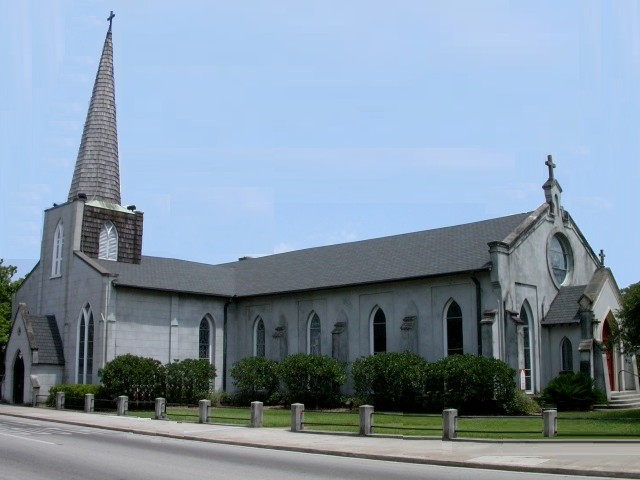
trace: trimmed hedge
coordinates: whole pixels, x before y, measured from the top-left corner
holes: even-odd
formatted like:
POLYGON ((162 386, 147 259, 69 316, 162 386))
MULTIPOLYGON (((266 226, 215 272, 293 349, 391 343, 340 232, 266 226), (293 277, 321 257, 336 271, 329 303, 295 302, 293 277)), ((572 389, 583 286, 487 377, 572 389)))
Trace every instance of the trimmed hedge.
POLYGON ((418 354, 407 352, 386 352, 359 358, 352 364, 351 373, 354 384, 354 391, 357 396, 370 403, 380 410, 415 410, 419 408, 421 403, 424 371, 427 367, 427 361, 418 354))
POLYGON ((230 374, 233 379, 233 385, 237 388, 238 392, 236 398, 239 403, 245 403, 253 401, 262 401, 268 404, 270 398, 278 391, 279 381, 278 363, 264 357, 247 357, 233 364, 230 374))
POLYGON ((128 396, 130 402, 153 402, 156 398, 165 396, 165 369, 158 360, 128 354, 117 357, 105 365, 98 373, 104 387, 104 392, 110 399, 122 395, 128 396))
POLYGON ((345 364, 326 356, 300 353, 286 357, 278 368, 281 379, 286 387, 290 401, 304 403, 305 407, 320 408, 332 408, 340 405, 341 401, 340 387, 346 382, 345 364))
POLYGON ((500 414, 507 413, 514 402, 516 393, 515 379, 516 371, 500 360, 472 355, 453 355, 428 365, 425 372, 424 383, 424 408, 429 411, 440 412, 446 408, 454 408, 465 414, 500 414))
POLYGON ((94 394, 95 398, 99 398, 102 394, 102 386, 89 384, 63 384, 61 385, 57 385, 50 388, 46 403, 47 406, 51 407, 55 407, 56 392, 65 392, 65 403, 81 405, 84 405, 85 394, 94 394))
POLYGON ((207 398, 210 388, 211 383, 216 375, 215 368, 208 360, 202 359, 197 360, 191 359, 186 359, 179 362, 169 364, 164 367, 166 375, 166 399, 168 403, 193 404, 197 404, 200 399, 207 398))

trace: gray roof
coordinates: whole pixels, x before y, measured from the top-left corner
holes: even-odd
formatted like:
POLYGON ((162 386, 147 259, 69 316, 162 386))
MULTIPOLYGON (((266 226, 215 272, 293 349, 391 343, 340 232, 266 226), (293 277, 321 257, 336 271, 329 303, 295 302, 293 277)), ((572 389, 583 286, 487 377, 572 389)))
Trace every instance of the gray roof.
POLYGON ((121 204, 120 186, 115 94, 113 64, 112 32, 109 30, 106 37, 96 77, 82 136, 68 198, 72 202, 80 192, 86 194, 89 200, 100 200, 116 204, 121 204))
POLYGON ((108 272, 118 275, 113 284, 121 286, 199 294, 229 296, 234 296, 234 272, 231 268, 175 259, 146 256, 142 256, 140 264, 127 263, 96 259, 92 259, 108 272))
POLYGON ((21 304, 22 317, 24 322, 31 349, 38 351, 38 364, 65 365, 62 342, 55 317, 52 315, 41 316, 31 315, 23 304, 21 304))
POLYGON ((562 324, 579 323, 580 319, 579 314, 579 300, 583 295, 587 286, 581 285, 579 286, 573 286, 561 287, 553 301, 545 317, 542 322, 543 325, 555 325, 562 324))
POLYGON ((101 267, 119 276, 115 279, 115 285, 223 296, 251 296, 347 286, 444 275, 489 269, 490 265, 489 242, 502 241, 532 215, 528 212, 474 223, 356 242, 307 249, 245 260, 216 266, 180 260, 143 256, 139 265, 97 260, 101 267))

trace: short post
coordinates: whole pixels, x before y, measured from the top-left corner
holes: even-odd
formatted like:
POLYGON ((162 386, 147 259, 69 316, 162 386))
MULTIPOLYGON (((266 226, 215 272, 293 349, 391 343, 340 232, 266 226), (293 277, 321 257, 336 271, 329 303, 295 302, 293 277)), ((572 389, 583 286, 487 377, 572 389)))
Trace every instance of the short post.
POLYGON ((85 393, 84 404, 84 412, 87 413, 93 413, 94 411, 95 403, 94 394, 87 393, 86 395, 85 393))
POLYGON ((442 440, 451 440, 456 438, 457 434, 457 425, 458 409, 444 409, 443 412, 443 433, 442 440))
POLYGON ((117 415, 120 416, 126 416, 128 412, 128 396, 122 395, 124 396, 119 396, 117 400, 117 415))
POLYGON ((200 400, 199 403, 199 423, 203 424, 204 423, 208 423, 209 421, 209 412, 211 405, 211 401, 209 400, 200 400))
POLYGON ((374 407, 370 405, 361 405, 359 408, 359 434, 364 436, 368 436, 373 434, 373 421, 374 407))
POLYGON ((304 404, 299 403, 295 403, 291 405, 291 432, 301 432, 304 428, 304 404))
POLYGON ((166 399, 164 398, 156 398, 155 401, 155 419, 158 420, 166 419, 166 399))
POLYGON ((543 418, 543 437, 553 437, 557 436, 557 409, 550 409, 548 410, 543 410, 542 414, 543 418))
POLYGON ((263 425, 263 402, 257 401, 253 401, 251 404, 251 422, 250 427, 257 428, 261 428, 263 425))
POLYGON ((63 410, 65 407, 65 392, 56 392, 56 410, 63 410))

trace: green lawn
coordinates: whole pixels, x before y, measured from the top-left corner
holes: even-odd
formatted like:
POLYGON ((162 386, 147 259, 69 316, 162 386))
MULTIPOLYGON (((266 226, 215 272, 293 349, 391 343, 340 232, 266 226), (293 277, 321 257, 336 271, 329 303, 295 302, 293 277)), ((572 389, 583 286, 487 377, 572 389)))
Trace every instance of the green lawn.
MULTIPOLYGON (((640 438, 640 410, 589 412, 559 412, 558 417, 558 438, 640 438)), ((542 419, 538 417, 487 417, 465 418, 458 418, 458 438, 533 439, 542 439, 542 419)), ((442 419, 440 415, 420 415, 396 413, 375 413, 374 418, 374 434, 441 437, 442 432, 442 419)), ((358 433, 358 411, 342 412, 305 411, 305 430, 313 430, 358 433)), ((239 425, 250 425, 250 408, 211 408, 211 423, 239 425)), ((290 428, 291 414, 289 409, 273 408, 265 408, 263 413, 264 427, 271 428, 290 428)), ((193 422, 198 422, 198 408, 189 408, 167 407, 167 415, 170 420, 193 422)), ((130 412, 131 416, 153 417, 154 412, 130 412)))

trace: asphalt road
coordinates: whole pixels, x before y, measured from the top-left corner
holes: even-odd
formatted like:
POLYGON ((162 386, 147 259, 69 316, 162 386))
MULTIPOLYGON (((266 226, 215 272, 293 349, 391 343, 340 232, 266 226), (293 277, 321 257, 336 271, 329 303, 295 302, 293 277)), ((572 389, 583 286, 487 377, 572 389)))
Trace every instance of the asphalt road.
POLYGON ((22 478, 32 480, 48 479, 83 480, 146 479, 156 480, 241 479, 272 480, 325 479, 381 480, 394 479, 407 480, 442 479, 507 480, 515 477, 528 479, 555 478, 586 478, 521 472, 521 473, 391 462, 215 444, 126 433, 33 420, 5 417, 0 417, 0 479, 14 480, 22 478))

